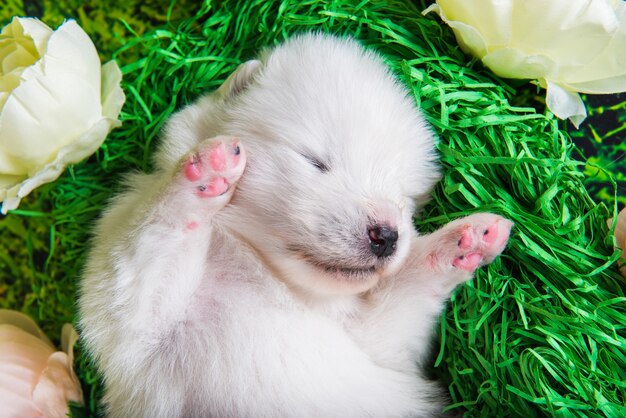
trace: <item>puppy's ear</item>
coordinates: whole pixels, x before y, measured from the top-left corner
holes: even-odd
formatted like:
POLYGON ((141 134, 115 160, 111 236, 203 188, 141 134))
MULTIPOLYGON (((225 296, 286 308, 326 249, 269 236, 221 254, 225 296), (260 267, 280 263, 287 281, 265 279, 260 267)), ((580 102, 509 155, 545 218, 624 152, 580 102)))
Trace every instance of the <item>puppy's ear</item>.
POLYGON ((223 84, 219 87, 218 92, 224 99, 229 99, 236 96, 246 89, 260 71, 262 67, 261 61, 257 60, 250 60, 238 66, 234 73, 231 74, 223 84))

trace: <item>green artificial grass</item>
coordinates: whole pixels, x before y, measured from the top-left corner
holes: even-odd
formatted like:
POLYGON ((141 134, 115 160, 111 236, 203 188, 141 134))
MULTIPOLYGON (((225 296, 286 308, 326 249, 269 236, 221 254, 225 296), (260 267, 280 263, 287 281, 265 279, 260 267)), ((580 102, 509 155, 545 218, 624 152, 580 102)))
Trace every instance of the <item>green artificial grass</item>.
MULTIPOLYGON (((623 282, 614 265, 618 258, 605 220, 615 214, 617 207, 596 203, 585 188, 585 163, 573 159, 574 147, 563 123, 533 105, 536 89, 522 82, 501 80, 461 53, 451 32, 434 17, 421 17, 425 1, 255 1, 182 2, 141 14, 140 1, 123 5, 102 2, 104 12, 43 4, 45 10, 84 10, 76 18, 89 30, 105 60, 111 54, 121 63, 127 100, 122 112, 123 127, 114 130, 99 151, 88 160, 70 168, 57 182, 40 187, 0 223, 3 250, 0 255, 0 307, 19 309, 32 315, 52 338, 58 334, 62 323, 74 320, 76 285, 84 260, 91 224, 117 189, 121 175, 130 170, 151 170, 150 158, 165 120, 175 110, 220 85, 239 63, 254 56, 261 47, 277 43, 296 32, 314 30, 350 35, 384 54, 393 70, 409 88, 441 139, 438 146, 445 175, 432 200, 415 221, 421 231, 432 231, 452 219, 480 211, 498 212, 516 223, 508 250, 491 265, 478 271, 475 279, 455 292, 439 327, 440 344, 434 354, 435 372, 450 392, 453 411, 468 417, 613 417, 626 416, 626 301, 623 282)), ((76 416, 99 415, 100 383, 88 357, 79 351, 76 367, 87 396, 86 409, 74 411, 76 416)))

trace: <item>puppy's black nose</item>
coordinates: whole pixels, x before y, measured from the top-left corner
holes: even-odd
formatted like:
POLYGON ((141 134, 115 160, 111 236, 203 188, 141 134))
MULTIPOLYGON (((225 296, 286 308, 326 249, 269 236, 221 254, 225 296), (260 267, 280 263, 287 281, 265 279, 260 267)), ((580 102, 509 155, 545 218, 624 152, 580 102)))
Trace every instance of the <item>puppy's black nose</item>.
POLYGON ((373 226, 368 228, 368 235, 370 242, 370 250, 379 258, 387 257, 393 254, 396 248, 396 244, 398 239, 398 231, 385 226, 373 226))

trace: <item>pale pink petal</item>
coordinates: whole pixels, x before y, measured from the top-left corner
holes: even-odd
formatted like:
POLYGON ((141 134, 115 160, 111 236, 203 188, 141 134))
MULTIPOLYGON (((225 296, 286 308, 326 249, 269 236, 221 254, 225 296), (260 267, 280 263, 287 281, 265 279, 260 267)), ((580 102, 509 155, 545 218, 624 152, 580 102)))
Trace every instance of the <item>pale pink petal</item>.
POLYGON ((38 408, 44 412, 44 417, 55 418, 61 418, 66 416, 68 409, 67 401, 73 401, 82 404, 82 392, 78 383, 72 375, 71 368, 71 363, 67 354, 63 352, 55 352, 50 356, 38 382, 33 391, 32 396, 33 401, 38 408))
POLYGON ((20 418, 41 417, 62 418, 68 414, 68 400, 83 404, 82 390, 72 368, 73 347, 78 335, 68 323, 64 327, 62 339, 64 347, 69 353, 56 351, 47 338, 33 321, 25 315, 18 312, 0 309, 0 417, 20 418))
POLYGON ((0 309, 0 324, 8 324, 13 325, 21 329, 46 342, 51 347, 53 347, 52 343, 35 322, 28 316, 20 312, 11 310, 0 309))
POLYGON ((42 411, 32 402, 32 391, 39 379, 42 372, 46 368, 47 359, 55 351, 52 347, 42 340, 27 332, 13 325, 5 324, 0 324, 0 405, 7 405, 7 409, 13 412, 8 416, 20 417, 41 416, 42 411))
POLYGON ((621 249, 626 250, 626 207, 619 212, 617 219, 617 223, 615 231, 615 235, 619 246, 621 249))
MULTIPOLYGON (((615 229, 616 248, 622 250, 622 260, 617 264, 621 265, 620 270, 623 276, 626 277, 626 207, 619 212, 617 217, 615 229)), ((608 223, 609 229, 613 224, 613 219, 609 219, 607 223, 608 223)))

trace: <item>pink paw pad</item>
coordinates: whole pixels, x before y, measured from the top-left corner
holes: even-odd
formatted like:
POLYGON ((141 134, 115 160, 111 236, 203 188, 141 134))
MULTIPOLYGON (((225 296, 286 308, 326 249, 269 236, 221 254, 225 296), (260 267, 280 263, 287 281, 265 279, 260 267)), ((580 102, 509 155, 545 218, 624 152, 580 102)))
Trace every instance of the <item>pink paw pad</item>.
POLYGON ((472 272, 481 265, 491 262, 504 248, 508 240, 512 223, 506 219, 492 215, 486 215, 494 217, 485 221, 484 215, 479 215, 475 218, 470 217, 466 220, 475 222, 465 225, 462 229, 461 236, 458 240, 458 247, 462 252, 454 258, 452 263, 454 267, 470 272, 472 272))
POLYGON ((497 223, 493 224, 483 231, 483 241, 488 244, 494 244, 498 236, 498 228, 497 223))
POLYGON ((191 181, 195 181, 199 180, 202 176, 202 168, 200 163, 200 159, 198 155, 194 154, 187 162, 185 165, 185 175, 187 179, 191 181))
POLYGON ((478 253, 469 253, 471 254, 463 255, 458 257, 453 261, 453 265, 458 268, 468 271, 473 271, 479 266, 483 259, 482 255, 478 253))
POLYGON ((196 195, 203 198, 219 196, 227 192, 230 187, 230 183, 236 181, 241 173, 241 169, 239 166, 242 161, 241 149, 238 141, 232 138, 225 137, 223 140, 219 137, 207 141, 199 146, 199 150, 188 157, 183 168, 185 178, 189 181, 200 184, 196 186, 196 195))
POLYGON ((471 248, 473 241, 472 236, 466 229, 463 233, 463 234, 459 240, 458 245, 460 248, 465 250, 471 248))
POLYGON ((213 179, 208 183, 197 187, 197 195, 200 197, 213 197, 218 196, 224 193, 228 190, 228 184, 225 178, 218 177, 213 179))

